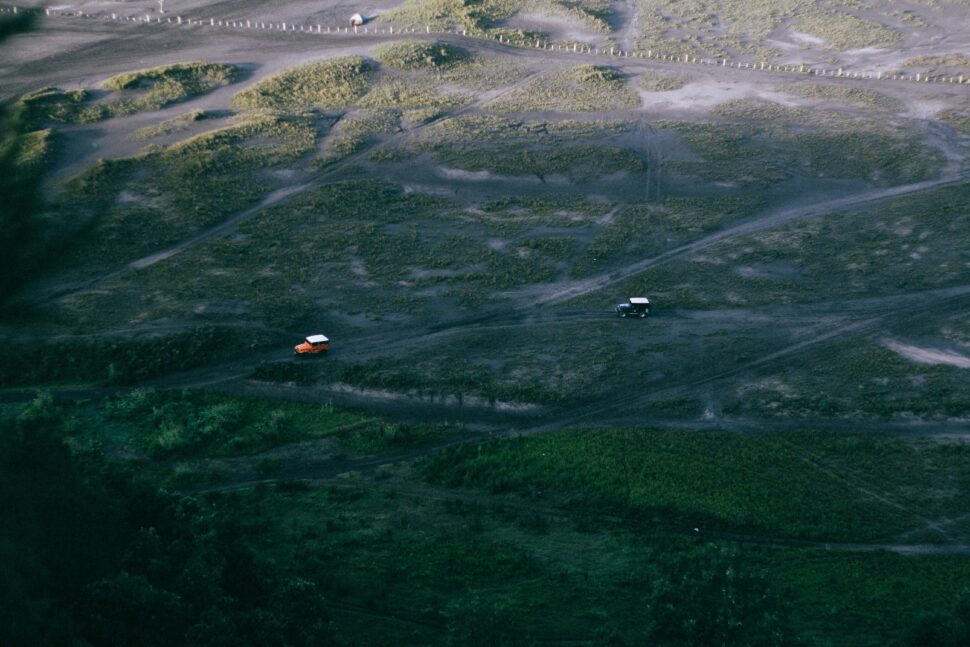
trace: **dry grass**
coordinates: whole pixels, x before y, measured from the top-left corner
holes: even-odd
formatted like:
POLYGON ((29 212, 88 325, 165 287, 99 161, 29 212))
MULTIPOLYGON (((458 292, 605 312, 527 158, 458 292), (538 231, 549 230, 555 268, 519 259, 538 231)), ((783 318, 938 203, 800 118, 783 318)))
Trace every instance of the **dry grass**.
POLYGON ((374 71, 372 63, 358 56, 348 56, 339 58, 313 62, 284 71, 236 94, 232 102, 234 107, 247 110, 262 109, 287 110, 330 109, 347 107, 365 95, 370 88, 374 71))
POLYGON ((840 85, 832 85, 817 83, 793 83, 780 86, 778 90, 805 98, 832 100, 851 107, 855 107, 875 109, 886 111, 899 111, 903 105, 897 100, 884 94, 871 90, 840 85))
POLYGON ((408 40, 396 42, 379 48, 374 52, 374 58, 383 65, 394 69, 410 71, 417 70, 440 70, 454 66, 467 60, 470 56, 467 50, 447 43, 408 40))
POLYGON ((583 65, 562 71, 544 78, 537 79, 489 104, 489 109, 511 112, 527 112, 552 110, 568 112, 588 112, 637 107, 641 104, 639 98, 628 86, 626 78, 618 69, 606 66, 583 65))
POLYGON ((88 123, 148 110, 158 110, 167 106, 207 92, 232 82, 238 77, 238 69, 233 65, 189 62, 125 73, 107 79, 102 85, 113 92, 108 100, 94 104, 90 93, 80 89, 67 91, 49 87, 23 95, 17 103, 17 108, 24 122, 33 127, 48 123, 88 123))

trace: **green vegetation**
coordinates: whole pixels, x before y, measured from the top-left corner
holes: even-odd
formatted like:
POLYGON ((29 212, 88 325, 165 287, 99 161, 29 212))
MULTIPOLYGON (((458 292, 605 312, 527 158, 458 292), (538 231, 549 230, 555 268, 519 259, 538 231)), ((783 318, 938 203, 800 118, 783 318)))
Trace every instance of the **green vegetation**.
MULTIPOLYGON (((733 222, 748 218, 764 206, 759 197, 741 198, 669 198, 658 204, 630 204, 618 209, 609 223, 603 226, 575 257, 569 272, 574 276, 584 276, 601 272, 613 265, 643 257, 645 255, 662 253, 665 249, 699 235, 712 232, 733 222)), ((652 286, 653 291, 660 286, 652 286)))
MULTIPOLYGON (((66 415, 48 400, 4 417, 0 439, 0 487, 11 522, 2 524, 5 605, 0 637, 13 644, 40 638, 47 642, 66 637, 99 645, 150 637, 154 644, 211 643, 229 637, 235 644, 387 644, 483 644, 500 634, 518 643, 523 636, 559 637, 592 634, 585 622, 610 610, 635 610, 634 618, 609 624, 613 632, 633 638, 646 633, 648 613, 632 590, 656 581, 652 607, 665 621, 648 625, 654 634, 676 637, 685 630, 697 641, 724 634, 751 637, 784 631, 787 609, 761 575, 743 570, 743 559, 732 551, 686 546, 680 558, 651 553, 645 560, 587 561, 585 573, 563 557, 543 558, 542 522, 525 525, 525 517, 511 508, 503 520, 487 521, 476 503, 395 495, 394 489, 358 487, 352 482, 313 488, 296 483, 239 492, 188 497, 160 492, 137 468, 108 463, 94 451, 73 456, 61 440, 68 431, 66 415), (688 629, 677 613, 660 614, 671 594, 705 612, 710 622, 688 629), (684 569, 696 573, 696 584, 687 590, 680 583, 684 569), (634 568, 633 577, 616 582, 622 568, 634 568), (529 610, 536 602, 554 612, 538 614, 529 610), (740 629, 731 620, 751 617, 740 629), (770 607, 776 614, 757 613, 770 607)), ((596 538, 566 529, 567 546, 595 545, 596 538)))
POLYGON ((624 292, 644 284, 683 308, 744 307, 838 299, 869 298, 963 285, 961 241, 970 226, 970 214, 966 211, 968 185, 958 185, 882 203, 877 210, 853 214, 835 214, 801 222, 716 245, 694 259, 673 260, 629 280, 619 288, 624 292))
POLYGON ((965 101, 956 107, 942 111, 936 116, 940 119, 962 134, 970 135, 970 101, 965 101))
POLYGON ((109 117, 104 104, 89 104, 89 92, 80 89, 65 91, 58 88, 48 87, 21 96, 16 106, 21 119, 30 127, 39 127, 47 122, 64 123, 88 123, 109 117))
MULTIPOLYGON (((373 297, 359 283, 374 280, 391 288, 397 281, 408 279, 413 267, 460 267, 464 262, 463 255, 474 249, 470 240, 420 224, 440 222, 441 213, 453 209, 449 202, 419 193, 405 194, 401 188, 373 181, 335 183, 304 193, 284 205, 261 212, 239 226, 240 236, 214 239, 180 255, 179 263, 160 264, 140 274, 137 283, 169 296, 139 303, 146 318, 172 316, 193 304, 245 301, 248 312, 272 325, 294 329, 332 319, 329 312, 331 300, 359 306, 373 297), (325 301, 307 297, 312 294, 319 294, 325 301)), ((409 302, 397 286, 387 300, 396 309, 407 310, 409 302)), ((99 307, 96 299, 90 307, 99 307)))
MULTIPOLYGON (((0 374, 0 387, 33 386, 49 384, 117 384, 132 383, 164 374, 226 359, 238 353, 240 348, 224 343, 225 331, 210 327, 201 327, 186 332, 162 336, 148 336, 129 338, 119 336, 59 339, 55 338, 30 344, 11 344, 3 347, 0 374)), ((275 338, 263 333, 247 334, 246 349, 265 345, 275 338)))
POLYGON ((515 14, 522 7, 522 0, 486 0, 482 1, 462 0, 406 0, 402 6, 384 14, 381 19, 391 23, 417 27, 428 26, 436 30, 455 27, 476 31, 485 31, 495 26, 498 22, 515 14))
POLYGON ((230 84, 238 78, 240 70, 234 66, 227 64, 216 64, 196 61, 171 65, 121 74, 108 79, 101 84, 108 89, 142 93, 133 99, 123 98, 111 103, 108 109, 112 116, 132 113, 144 110, 156 110, 173 103, 206 93, 218 87, 230 84))
POLYGON ((87 123, 148 110, 157 110, 233 82, 239 75, 239 69, 232 65, 192 62, 171 65, 117 75, 104 81, 103 88, 117 92, 112 98, 94 103, 90 93, 84 90, 63 91, 57 88, 45 88, 22 96, 16 105, 24 122, 35 127, 48 122, 67 123, 87 123))
POLYGON ((793 83, 780 86, 781 91, 807 98, 814 98, 838 101, 843 104, 851 107, 866 108, 896 112, 902 108, 902 103, 884 94, 870 90, 843 86, 814 83, 793 83))
POLYGON ((282 72, 236 94, 232 101, 235 107, 246 110, 267 109, 297 111, 313 109, 332 109, 346 107, 362 97, 369 90, 374 70, 372 64, 361 57, 346 56, 338 58, 312 62, 282 72))
POLYGON ((156 489, 173 471, 178 479, 190 457, 248 454, 283 443, 316 439, 356 442, 352 435, 370 427, 381 449, 398 447, 398 429, 367 416, 320 406, 198 393, 138 390, 103 401, 61 405, 48 396, 0 411, 0 493, 14 522, 1 524, 4 608, 0 639, 17 644, 24 637, 70 636, 96 645, 116 643, 118 636, 150 636, 160 646, 229 637, 237 644, 388 644, 476 645, 570 640, 656 645, 925 644, 960 645, 968 629, 963 614, 970 580, 960 556, 914 556, 818 549, 785 541, 794 536, 880 540, 923 525, 922 515, 953 517, 966 512, 966 449, 960 442, 914 441, 847 433, 738 434, 651 430, 583 430, 448 449, 409 467, 384 467, 371 478, 354 475, 315 484, 287 481, 283 465, 266 453, 237 458, 224 478, 274 479, 278 484, 236 489, 236 483, 190 482, 202 491, 188 497, 156 489), (132 449, 141 447, 166 460, 154 461, 132 449))
POLYGON ((675 76, 648 72, 643 73, 636 77, 636 85, 642 89, 653 92, 663 92, 679 90, 687 83, 686 79, 680 76, 675 76))
POLYGON ((523 11, 535 11, 580 21, 588 28, 594 31, 605 34, 612 31, 607 20, 613 12, 612 4, 606 0, 582 0, 578 2, 571 0, 530 0, 525 3, 523 11))
POLYGON ((380 63, 394 69, 410 71, 417 70, 431 70, 436 71, 455 66, 465 62, 470 58, 468 51, 460 47, 440 42, 404 40, 380 47, 375 52, 374 57, 380 63))
POLYGON ((962 369, 945 365, 919 365, 883 346, 864 339, 851 338, 819 347, 809 358, 795 366, 785 366, 772 372, 771 377, 740 385, 724 402, 723 409, 730 414, 745 414, 772 415, 788 418, 811 419, 821 415, 851 419, 874 418, 886 420, 925 419, 959 419, 970 414, 970 397, 967 392, 970 380, 962 369))
POLYGON ((284 577, 267 569, 241 537, 232 515, 213 517, 208 506, 186 497, 161 492, 130 469, 102 461, 94 451, 76 458, 62 441, 66 420, 48 401, 35 412, 29 407, 17 416, 4 415, 0 429, 0 493, 5 501, 4 521, 0 526, 3 606, 0 639, 6 644, 54 643, 61 642, 100 645, 141 642, 154 645, 213 644, 226 639, 236 644, 304 645, 332 639, 333 631, 317 584, 295 575, 284 577))
MULTIPOLYGON (((0 193, 3 197, 0 201, 0 309, 43 266, 53 248, 46 219, 40 217, 42 203, 38 190, 39 174, 50 155, 51 134, 39 133, 27 134, 31 127, 20 114, 8 110, 7 105, 0 105, 0 193)), ((38 17, 31 11, 20 15, 0 17, 0 43, 11 37, 32 30, 38 17)))
MULTIPOLYGON (((452 429, 446 426, 415 426, 390 424, 378 418, 355 412, 337 410, 331 405, 316 405, 207 394, 192 391, 162 392, 149 389, 139 389, 106 401, 101 411, 87 412, 86 427, 102 427, 100 442, 120 443, 159 458, 194 458, 252 454, 285 444, 327 438, 339 441, 340 445, 356 453, 369 454, 431 441, 452 429)), ((78 437, 86 442, 93 442, 81 431, 78 437)))
POLYGON ((473 172, 486 171, 500 175, 533 175, 544 181, 546 177, 555 174, 562 174, 575 181, 588 180, 618 171, 637 173, 643 172, 647 167, 635 152, 617 147, 581 145, 551 148, 540 148, 513 150, 500 148, 488 149, 479 147, 440 144, 421 147, 432 153, 442 165, 473 172))
POLYGON ((625 76, 615 68, 605 66, 583 65, 558 72, 548 77, 536 79, 488 104, 490 109, 511 112, 521 112, 555 110, 567 112, 587 112, 636 107, 640 104, 639 98, 627 85, 625 76))
POLYGON ((824 39, 829 46, 840 51, 870 47, 888 47, 896 44, 901 39, 901 33, 882 24, 861 18, 842 12, 819 12, 801 18, 797 23, 796 29, 824 39))
POLYGON ((483 488, 494 493, 544 491, 553 501, 562 500, 589 511, 610 511, 633 515, 646 522, 684 528, 699 527, 703 532, 732 531, 784 537, 826 540, 888 541, 903 531, 924 525, 921 517, 965 514, 968 481, 961 471, 970 450, 959 442, 944 443, 934 440, 919 443, 854 435, 784 434, 783 438, 772 435, 646 430, 579 430, 474 447, 460 446, 424 460, 421 469, 426 478, 439 485, 483 488), (878 483, 884 500, 873 500, 862 488, 868 483, 878 483))
POLYGON ((681 56, 686 55, 738 58, 760 61, 769 60, 780 55, 779 51, 764 44, 766 40, 777 37, 777 30, 784 28, 823 39, 828 47, 841 50, 874 46, 889 46, 897 43, 902 35, 888 24, 898 21, 891 18, 886 24, 876 21, 867 6, 853 0, 837 0, 823 5, 811 0, 754 0, 727 2, 715 0, 694 0, 690 2, 679 2, 675 0, 638 0, 640 33, 638 47, 669 55, 681 56))
MULTIPOLYGON (((0 113, 3 196, 26 216, 2 214, 2 252, 57 258, 61 267, 3 321, 0 382, 0 645, 471 645, 848 645, 958 646, 967 641, 970 444, 945 435, 970 416, 970 370, 932 362, 934 348, 965 360, 970 184, 963 184, 830 214, 810 200, 930 178, 942 168, 943 155, 887 117, 901 108, 892 98, 867 90, 806 81, 778 88, 821 105, 811 110, 762 101, 732 101, 716 107, 706 121, 653 123, 630 117, 642 94, 683 88, 691 77, 502 59, 439 42, 405 41, 373 48, 374 60, 350 56, 288 69, 235 95, 241 113, 190 111, 135 133, 156 142, 134 158, 102 161, 50 192, 50 222, 70 224, 71 254, 23 233, 40 222, 31 188, 56 157, 57 131, 33 129, 165 102, 239 78, 163 68, 110 79, 103 95, 47 90, 20 102, 32 130, 18 131, 0 113), (639 293, 649 295, 657 308, 644 322, 613 317, 612 304, 639 293), (305 335, 319 330, 335 340, 328 355, 299 361, 288 350, 305 335), (386 415, 333 407, 330 397, 379 402, 386 415), (531 119, 498 111, 588 112, 531 119)), ((835 29, 832 45, 879 38, 879 10, 855 1, 638 0, 656 51, 725 51, 740 58, 773 55, 757 43, 799 29, 835 29)), ((604 0, 411 0, 387 16, 498 32, 504 19, 549 8, 607 31, 604 0)), ((967 110, 957 103, 939 118, 963 130, 967 110)), ((947 127, 932 132, 956 152, 947 127)))
POLYGON ((156 125, 143 128, 136 131, 134 138, 140 140, 145 140, 165 136, 184 131, 189 128, 194 124, 209 118, 212 116, 209 112, 201 110, 194 110, 164 121, 156 125))
POLYGON ((325 142, 323 154, 317 161, 321 166, 339 161, 361 150, 369 143, 374 141, 382 135, 392 134, 400 130, 401 111, 382 109, 365 109, 355 111, 341 119, 333 130, 331 135, 325 142))
POLYGON ((92 267, 129 261, 202 229, 255 202, 273 187, 266 178, 256 175, 260 170, 293 162, 315 145, 316 131, 310 119, 302 116, 285 117, 267 114, 241 118, 236 124, 201 134, 166 147, 152 147, 140 157, 100 162, 68 183, 59 208, 77 213, 78 207, 92 210, 93 226, 75 249, 71 260, 92 267))
POLYGON ((440 164, 470 172, 486 171, 501 175, 533 175, 542 180, 552 174, 562 174, 576 180, 593 178, 619 171, 638 173, 645 171, 645 163, 636 152, 620 146, 609 144, 613 137, 627 131, 631 126, 624 122, 540 121, 523 121, 490 115, 472 115, 440 121, 422 133, 422 138, 414 147, 415 151, 432 153, 440 164))
POLYGON ((404 72, 404 76, 391 74, 393 80, 404 80, 412 86, 407 90, 417 93, 432 93, 443 84, 482 91, 499 89, 513 83, 527 74, 528 70, 516 59, 490 55, 482 56, 448 43, 410 40, 405 40, 378 47, 373 56, 384 68, 384 72, 404 72))
POLYGON ((970 58, 960 53, 949 53, 951 54, 932 56, 934 55, 912 57, 902 62, 899 66, 904 70, 914 70, 929 76, 957 76, 970 74, 970 58))
POLYGON ((44 129, 12 137, 0 143, 0 159, 11 159, 14 175, 22 182, 30 182, 40 177, 49 165, 56 146, 56 135, 52 129, 44 129))
POLYGON ((666 167, 673 171, 695 174, 712 181, 732 181, 746 185, 769 184, 781 181, 793 173, 803 173, 812 177, 859 178, 884 186, 928 179, 940 171, 943 161, 940 152, 923 144, 919 137, 890 129, 878 122, 826 111, 812 111, 764 101, 739 100, 727 102, 716 107, 715 112, 731 121, 730 125, 707 123, 667 123, 661 124, 680 132, 689 148, 703 158, 704 162, 675 162, 666 167))
POLYGON ((471 98, 465 95, 455 93, 444 95, 438 94, 435 90, 416 86, 413 79, 401 78, 385 78, 366 95, 360 99, 358 106, 365 108, 389 108, 432 109, 441 110, 457 108, 469 102, 471 98))
POLYGON ((433 79, 437 82, 457 86, 471 90, 486 91, 506 87, 522 79, 530 73, 530 69, 522 66, 521 62, 513 58, 505 58, 494 56, 484 57, 476 56, 458 65, 449 66, 435 69, 433 79))

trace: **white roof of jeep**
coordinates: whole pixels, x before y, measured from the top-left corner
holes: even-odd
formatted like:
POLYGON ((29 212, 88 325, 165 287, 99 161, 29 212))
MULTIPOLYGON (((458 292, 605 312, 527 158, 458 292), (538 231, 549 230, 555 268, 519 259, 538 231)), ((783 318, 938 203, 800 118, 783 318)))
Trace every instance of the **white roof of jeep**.
POLYGON ((326 336, 322 335, 311 335, 306 338, 306 341, 312 344, 328 342, 330 340, 326 336))
POLYGON ((631 304, 649 304, 649 299, 645 297, 633 297, 628 299, 631 304))

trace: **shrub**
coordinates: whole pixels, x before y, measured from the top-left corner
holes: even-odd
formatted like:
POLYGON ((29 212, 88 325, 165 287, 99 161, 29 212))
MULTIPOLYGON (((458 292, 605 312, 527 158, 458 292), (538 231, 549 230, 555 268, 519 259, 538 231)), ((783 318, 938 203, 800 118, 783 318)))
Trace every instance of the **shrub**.
POLYGON ((250 110, 259 109, 302 110, 315 108, 328 109, 345 107, 364 95, 370 87, 374 69, 371 63, 358 56, 348 56, 329 60, 317 61, 289 69, 236 94, 232 104, 238 108, 250 110))
POLYGON ((413 70, 430 68, 436 70, 452 66, 468 59, 469 55, 467 50, 447 43, 418 41, 400 41, 379 48, 375 53, 375 57, 380 63, 389 67, 401 70, 413 70))

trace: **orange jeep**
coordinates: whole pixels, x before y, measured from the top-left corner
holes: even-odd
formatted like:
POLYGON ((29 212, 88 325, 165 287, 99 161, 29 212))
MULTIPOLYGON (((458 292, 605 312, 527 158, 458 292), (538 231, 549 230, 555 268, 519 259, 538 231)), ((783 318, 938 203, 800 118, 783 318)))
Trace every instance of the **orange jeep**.
POLYGON ((304 342, 294 347, 295 354, 302 356, 317 354, 328 351, 330 347, 330 341, 325 335, 312 335, 307 337, 304 342))

